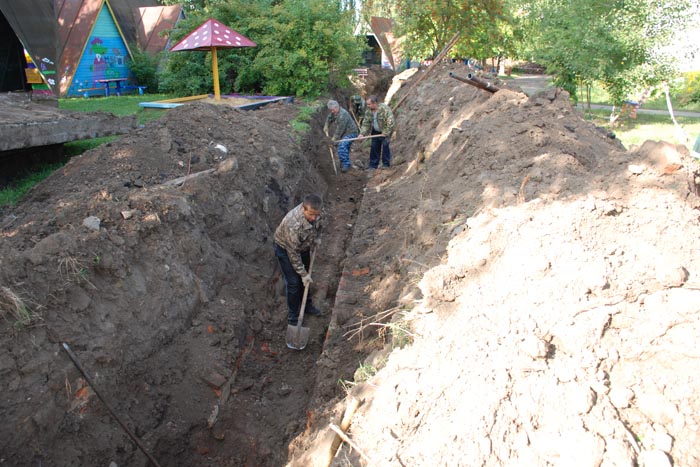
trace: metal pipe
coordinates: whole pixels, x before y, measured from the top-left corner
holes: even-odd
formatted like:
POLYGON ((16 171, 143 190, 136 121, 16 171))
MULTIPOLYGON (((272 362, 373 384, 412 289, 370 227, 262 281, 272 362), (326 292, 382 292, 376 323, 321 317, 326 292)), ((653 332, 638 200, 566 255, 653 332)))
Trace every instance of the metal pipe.
POLYGON ((450 71, 449 76, 460 81, 486 91, 493 93, 497 91, 492 88, 488 88, 483 82, 478 82, 472 79, 457 76, 451 72, 450 71))
POLYGON ((484 86, 483 90, 484 89, 494 93, 492 92, 496 92, 501 89, 491 83, 480 78, 472 73, 468 73, 467 78, 471 80, 484 86))
POLYGON ((63 342, 62 346, 76 367, 86 380, 100 400, 101 400, 109 412, 121 427, 147 457, 155 467, 161 467, 158 463, 146 450, 141 442, 128 428, 117 415, 98 391, 94 383, 90 377, 80 364, 76 356, 69 347, 67 343, 63 342))

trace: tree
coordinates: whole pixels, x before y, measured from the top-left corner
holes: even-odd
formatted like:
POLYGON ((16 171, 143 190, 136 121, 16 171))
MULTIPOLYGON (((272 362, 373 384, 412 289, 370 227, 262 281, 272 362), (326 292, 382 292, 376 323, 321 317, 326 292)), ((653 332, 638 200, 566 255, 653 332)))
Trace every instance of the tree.
POLYGON ((672 62, 662 49, 671 39, 674 33, 686 20, 684 12, 690 5, 689 0, 537 0, 521 2, 521 24, 525 29, 523 36, 529 38, 524 50, 529 50, 530 58, 544 65, 555 77, 555 84, 569 91, 574 99, 578 99, 577 90, 579 82, 588 87, 595 81, 601 82, 609 93, 615 105, 620 105, 635 92, 664 80, 673 70, 672 62))
POLYGON ((253 21, 253 27, 262 33, 258 42, 260 49, 252 63, 251 72, 260 76, 264 83, 265 92, 275 94, 315 95, 324 91, 330 82, 335 81, 342 85, 347 82, 347 74, 361 63, 361 53, 365 46, 362 38, 355 37, 352 30, 353 12, 344 9, 338 0, 287 0, 273 7, 269 17, 260 17, 253 21))
MULTIPOLYGON (((261 92, 276 95, 315 95, 323 92, 331 81, 343 82, 352 68, 359 65, 364 44, 352 34, 353 10, 346 10, 348 3, 340 0, 200 0, 196 1, 182 0, 178 3, 197 4, 172 39, 177 41, 207 18, 213 17, 257 43, 257 47, 241 49, 219 50, 218 55, 222 91, 261 92)), ((212 86, 211 73, 206 71, 210 59, 206 53, 179 53, 170 55, 167 68, 159 81, 164 91, 185 95, 208 92, 212 86)))
POLYGON ((497 30, 496 23, 503 15, 504 0, 397 0, 393 1, 373 0, 367 4, 368 10, 391 12, 392 17, 397 23, 396 34, 405 36, 405 53, 410 56, 426 56, 435 57, 457 32, 463 32, 463 37, 456 46, 459 50, 470 51, 485 48, 485 44, 479 42, 481 38, 486 38, 488 31, 497 30))

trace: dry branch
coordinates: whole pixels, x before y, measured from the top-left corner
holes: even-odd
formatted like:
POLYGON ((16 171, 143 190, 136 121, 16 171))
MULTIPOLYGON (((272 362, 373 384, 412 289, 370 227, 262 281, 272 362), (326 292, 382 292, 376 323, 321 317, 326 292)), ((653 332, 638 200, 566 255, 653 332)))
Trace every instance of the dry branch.
MULTIPOLYGON (((340 429, 343 434, 350 428, 350 422, 352 422, 352 418, 360 405, 361 401, 354 397, 349 397, 348 404, 345 408, 345 413, 343 414, 343 418, 340 422, 340 429)), ((325 467, 329 466, 333 460, 333 458, 340 447, 341 440, 340 435, 333 437, 331 444, 328 450, 323 452, 327 453, 327 457, 321 461, 318 465, 325 467)), ((333 428, 337 426, 331 423, 330 428, 337 433, 333 428)))
POLYGON ((392 110, 394 113, 398 109, 405 100, 411 93, 416 86, 428 76, 437 64, 438 64, 457 42, 461 36, 461 32, 457 32, 449 42, 432 62, 425 72, 412 82, 392 110))
POLYGON ((198 177, 202 175, 214 172, 217 169, 211 168, 213 169, 209 169, 180 177, 176 179, 170 180, 163 183, 163 185, 168 186, 176 186, 184 184, 188 180, 198 177))
POLYGON ((518 203, 523 203, 525 200, 525 187, 530 178, 529 174, 524 177, 519 190, 518 199, 518 203))
POLYGON ((346 435, 339 427, 331 423, 329 426, 340 438, 350 446, 366 461, 371 465, 372 465, 371 459, 346 435))
POLYGON ((351 339, 362 332, 365 327, 374 325, 374 327, 394 314, 403 308, 398 307, 394 307, 387 310, 382 311, 366 318, 361 318, 359 322, 353 324, 347 327, 351 329, 343 335, 349 339, 351 339))

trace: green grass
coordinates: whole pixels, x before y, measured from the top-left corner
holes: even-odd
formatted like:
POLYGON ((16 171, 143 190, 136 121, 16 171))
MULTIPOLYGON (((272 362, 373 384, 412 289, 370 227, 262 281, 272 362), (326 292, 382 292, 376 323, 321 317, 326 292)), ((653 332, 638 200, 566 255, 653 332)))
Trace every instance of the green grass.
MULTIPOLYGON (((628 119, 613 130, 617 137, 628 149, 632 145, 640 145, 647 140, 661 140, 676 144, 686 144, 678 136, 675 126, 669 115, 652 115, 639 113, 636 119, 628 119)), ((700 119, 691 117, 675 117, 678 123, 690 138, 690 148, 700 133, 700 119)), ((603 110, 593 110, 590 120, 601 127, 608 127, 609 117, 609 111, 603 110)))
MULTIPOLYGON (((656 89, 652 94, 642 105, 640 108, 654 110, 667 110, 667 104, 665 94, 661 91, 656 89)), ((676 92, 672 91, 670 93, 673 110, 694 111, 700 112, 700 103, 686 102, 683 96, 676 92)), ((591 103, 596 104, 610 105, 611 101, 609 95, 600 84, 594 84, 591 90, 591 103)), ((579 103, 585 104, 585 90, 579 89, 579 103)), ((638 101, 638 98, 629 98, 633 101, 638 101)))
POLYGON ((79 112, 109 112, 119 116, 136 115, 139 123, 144 123, 158 118, 165 114, 165 109, 145 109, 139 106, 139 102, 150 102, 172 98, 173 96, 162 94, 147 94, 141 95, 135 94, 133 95, 85 98, 73 98, 59 99, 59 108, 79 112))
POLYGON ((46 178, 52 173, 63 165, 62 163, 46 164, 39 169, 28 174, 24 177, 13 182, 5 188, 0 191, 0 207, 9 205, 13 206, 35 185, 46 178))
POLYGON ((64 144, 64 153, 68 158, 82 154, 87 151, 109 142, 116 140, 119 136, 109 136, 105 137, 74 141, 64 144))

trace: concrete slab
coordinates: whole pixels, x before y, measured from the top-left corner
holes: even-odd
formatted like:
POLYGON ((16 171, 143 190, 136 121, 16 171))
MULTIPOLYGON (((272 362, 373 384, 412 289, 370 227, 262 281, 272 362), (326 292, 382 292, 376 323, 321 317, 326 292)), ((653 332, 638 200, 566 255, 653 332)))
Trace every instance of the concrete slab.
POLYGON ((58 144, 73 141, 128 133, 139 125, 135 116, 119 117, 107 112, 85 113, 71 112, 46 105, 42 105, 31 101, 28 94, 15 93, 0 94, 0 151, 6 151, 58 144))

